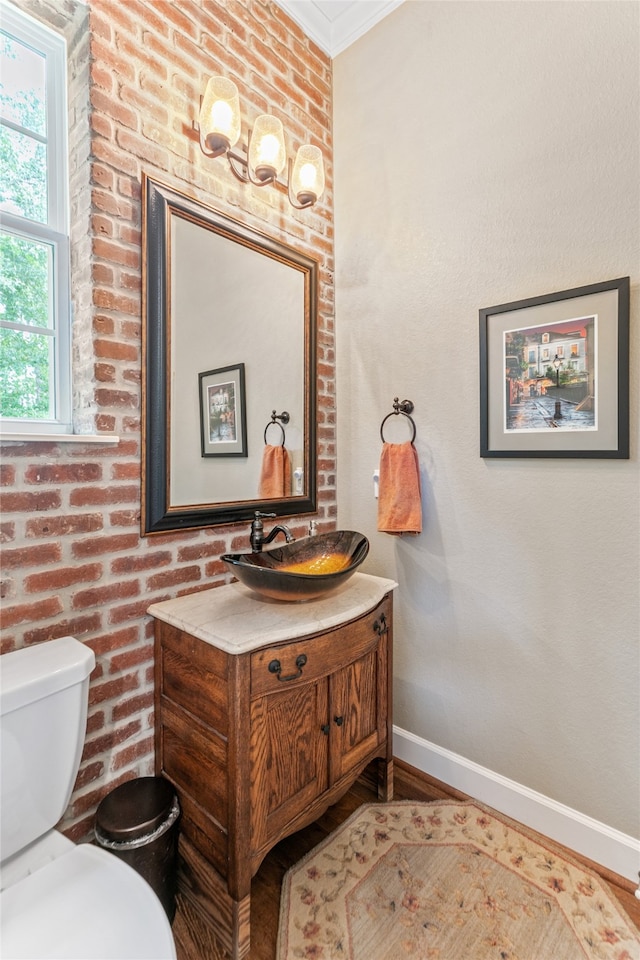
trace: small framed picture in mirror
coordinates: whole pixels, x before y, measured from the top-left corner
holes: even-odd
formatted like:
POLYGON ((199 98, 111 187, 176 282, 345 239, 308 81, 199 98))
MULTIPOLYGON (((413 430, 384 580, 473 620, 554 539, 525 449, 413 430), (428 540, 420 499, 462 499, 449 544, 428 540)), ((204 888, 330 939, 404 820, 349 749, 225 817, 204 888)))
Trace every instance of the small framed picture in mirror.
POLYGON ((199 389, 202 457, 247 457, 247 438, 244 363, 232 365, 199 373, 199 389))

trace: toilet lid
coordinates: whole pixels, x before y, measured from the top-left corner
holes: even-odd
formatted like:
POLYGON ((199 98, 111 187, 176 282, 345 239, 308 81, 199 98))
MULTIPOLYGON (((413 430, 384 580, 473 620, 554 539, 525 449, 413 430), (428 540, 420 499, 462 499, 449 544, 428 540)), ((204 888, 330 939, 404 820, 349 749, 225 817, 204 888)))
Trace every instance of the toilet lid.
POLYGON ((2 955, 13 960, 113 960, 175 960, 176 952, 170 925, 161 903, 149 885, 129 866, 107 851, 82 843, 0 894, 0 914, 2 955))

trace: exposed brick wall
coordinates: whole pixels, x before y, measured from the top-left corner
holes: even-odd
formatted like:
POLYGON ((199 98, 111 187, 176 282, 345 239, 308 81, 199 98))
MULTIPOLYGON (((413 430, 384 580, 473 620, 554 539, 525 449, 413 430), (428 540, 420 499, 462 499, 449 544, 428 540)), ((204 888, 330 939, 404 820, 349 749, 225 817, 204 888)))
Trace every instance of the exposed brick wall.
MULTIPOLYGON (((318 405, 319 521, 327 529, 335 524, 335 422, 331 98, 331 62, 275 4, 261 0, 88 0, 18 0, 18 6, 67 35, 70 58, 70 87, 75 403, 79 428, 119 434, 120 444, 5 443, 0 482, 2 517, 2 652, 71 633, 93 648, 98 661, 91 683, 88 735, 79 777, 63 827, 76 840, 90 834, 96 805, 109 788, 124 779, 153 772, 153 628, 146 611, 149 603, 226 581, 219 554, 246 545, 247 529, 230 525, 149 538, 140 538, 141 396, 141 175, 144 171, 321 260, 318 345, 318 405), (240 185, 223 161, 203 158, 192 128, 207 77, 218 72, 232 77, 239 87, 244 127, 265 111, 282 117, 290 152, 309 139, 324 149, 327 187, 321 202, 311 210, 296 212, 278 190, 240 185)), ((301 536, 307 522, 293 520, 292 527, 301 536)))

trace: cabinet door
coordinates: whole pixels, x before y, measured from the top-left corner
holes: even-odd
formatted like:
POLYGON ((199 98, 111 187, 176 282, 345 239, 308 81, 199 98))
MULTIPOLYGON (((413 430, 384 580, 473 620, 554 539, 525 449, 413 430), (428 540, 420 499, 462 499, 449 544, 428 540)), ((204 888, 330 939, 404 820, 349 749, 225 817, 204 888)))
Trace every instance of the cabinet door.
POLYGON ((383 743, 386 737, 387 710, 386 705, 386 645, 383 636, 373 650, 337 672, 330 678, 330 720, 331 726, 330 751, 330 782, 335 782, 361 764, 370 753, 383 743))
POLYGON ((313 800, 328 788, 328 731, 326 727, 328 704, 328 685, 326 677, 315 681, 299 684, 254 699, 251 704, 251 793, 252 853, 256 852, 280 834, 294 818, 304 811, 313 800))

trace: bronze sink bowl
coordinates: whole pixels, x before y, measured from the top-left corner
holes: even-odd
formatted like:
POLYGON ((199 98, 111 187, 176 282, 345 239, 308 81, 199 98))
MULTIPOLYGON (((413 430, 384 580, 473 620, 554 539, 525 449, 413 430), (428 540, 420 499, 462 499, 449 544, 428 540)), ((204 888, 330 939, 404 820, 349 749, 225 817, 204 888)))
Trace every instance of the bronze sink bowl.
POLYGON ((255 592, 264 597, 287 602, 306 601, 318 598, 334 590, 349 579, 366 557, 369 549, 369 541, 365 536, 354 531, 343 530, 310 537, 260 552, 237 554, 225 554, 221 558, 240 581, 255 592))

